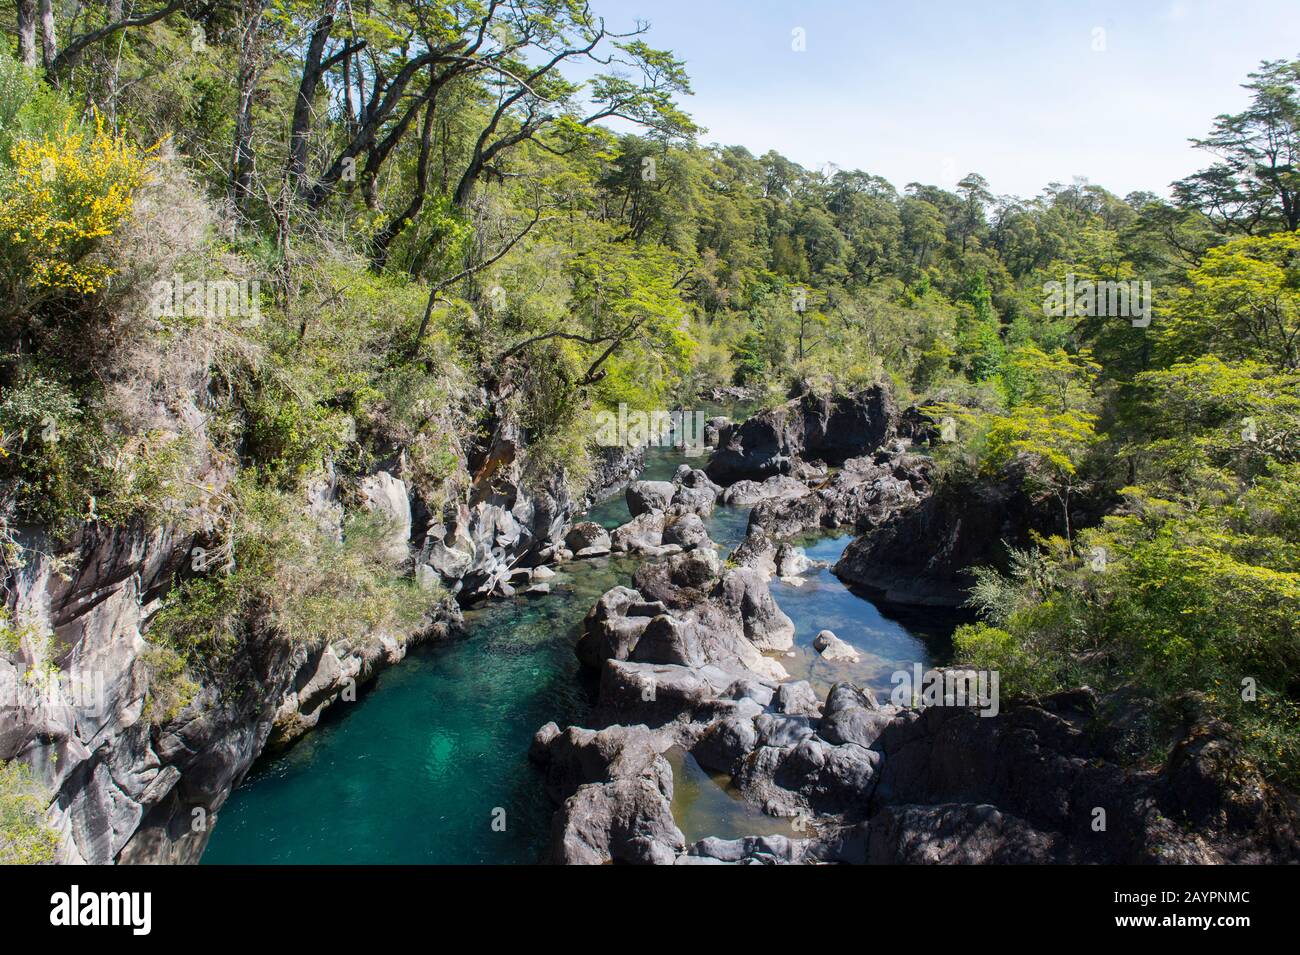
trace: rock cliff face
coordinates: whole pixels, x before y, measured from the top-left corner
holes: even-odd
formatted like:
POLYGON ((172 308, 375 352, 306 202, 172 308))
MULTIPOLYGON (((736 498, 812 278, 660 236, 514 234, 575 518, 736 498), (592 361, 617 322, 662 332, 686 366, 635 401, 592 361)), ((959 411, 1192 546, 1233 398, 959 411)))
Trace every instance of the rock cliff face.
POLYGON ((898 421, 898 412, 888 388, 878 385, 852 396, 820 396, 808 391, 777 408, 754 416, 739 425, 726 425, 720 430, 717 447, 706 470, 710 479, 722 486, 744 479, 760 480, 779 474, 792 474, 797 458, 834 465, 879 448, 892 433, 898 421))
MULTIPOLYGON (((28 639, 18 651, 0 658, 0 698, 6 709, 0 727, 0 759, 23 759, 54 797, 49 820, 63 836, 58 859, 65 862, 195 862, 202 853, 218 810, 264 748, 287 745, 316 724, 326 708, 339 699, 355 699, 356 689, 404 656, 410 643, 380 632, 359 647, 291 648, 253 626, 220 683, 200 684, 192 701, 170 720, 146 711, 151 650, 143 634, 180 566, 191 561, 192 539, 163 530, 146 531, 138 527, 104 529, 90 525, 56 555, 49 542, 35 534, 22 542, 33 557, 7 580, 12 612, 38 632, 53 632, 53 658, 28 639), (56 678, 31 679, 31 670, 48 669, 56 678), (60 573, 65 566, 76 568, 66 580, 60 573)), ((459 615, 454 605, 431 609, 420 638, 444 635, 459 615)))
POLYGON ((887 602, 912 605, 956 607, 965 602, 970 584, 969 569, 978 566, 1005 567, 1007 547, 1025 547, 1029 542, 1030 531, 1055 532, 1056 515, 1047 507, 1034 504, 1021 489, 1021 481, 1012 474, 996 480, 976 480, 944 484, 913 506, 893 509, 867 533, 851 543, 833 570, 842 580, 879 594, 887 602))
MULTIPOLYGON (((172 531, 85 526, 73 541, 57 548, 33 529, 19 540, 29 557, 24 566, 5 568, 6 610, 37 632, 53 632, 52 652, 29 638, 13 653, 0 654, 0 759, 27 762, 53 797, 48 819, 62 836, 58 859, 65 862, 111 863, 196 862, 226 799, 262 752, 287 746, 316 725, 327 708, 355 699, 358 688, 404 657, 413 642, 446 636, 460 621, 455 600, 429 606, 424 625, 410 638, 375 632, 359 646, 289 647, 252 622, 219 681, 201 682, 192 700, 170 719, 146 711, 151 660, 147 626, 182 566, 190 562, 194 539, 172 531), (57 674, 57 681, 31 679, 32 670, 57 674)), ((537 490, 524 488, 519 436, 502 429, 466 497, 433 517, 400 477, 400 466, 363 477, 357 488, 361 505, 382 513, 391 529, 388 545, 422 583, 440 582, 463 603, 494 593, 510 593, 519 570, 556 558, 572 516, 584 502, 571 496, 562 480, 537 490)), ((343 513, 332 480, 313 485, 303 506, 338 534, 343 513)), ((612 454, 599 469, 592 495, 625 485, 637 454, 612 454)))

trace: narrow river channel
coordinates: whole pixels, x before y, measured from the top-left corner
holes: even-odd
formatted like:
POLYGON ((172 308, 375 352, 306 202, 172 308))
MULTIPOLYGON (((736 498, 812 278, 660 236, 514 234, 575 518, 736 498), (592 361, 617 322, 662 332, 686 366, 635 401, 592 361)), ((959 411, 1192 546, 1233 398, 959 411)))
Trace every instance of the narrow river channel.
MULTIPOLYGON (((595 680, 580 670, 573 651, 583 617, 604 591, 628 583, 640 559, 611 557, 562 565, 549 595, 492 602, 465 612, 467 638, 415 649, 400 665, 385 672, 352 703, 335 703, 317 728, 286 753, 261 760, 222 809, 203 863, 535 863, 545 859, 552 807, 526 754, 534 732, 544 723, 583 724, 594 700, 595 680)), ((781 661, 795 679, 808 679, 823 694, 835 680, 849 679, 888 695, 891 673, 940 654, 951 624, 922 618, 900 622, 844 586, 825 566, 811 571, 798 581, 772 581, 772 595, 796 624, 796 649, 781 661), (826 627, 862 652, 859 664, 831 666, 811 648, 814 635, 826 627)), ((674 813, 687 838, 785 832, 788 823, 751 810, 684 753, 671 756, 677 778, 674 813)), ((728 553, 744 536, 749 510, 718 506, 706 524, 712 538, 728 553)), ((651 449, 642 479, 670 479, 680 463, 701 466, 701 459, 666 449, 651 449)), ((810 557, 832 564, 852 537, 834 533, 802 541, 810 557)), ((613 528, 629 518, 622 495, 593 509, 587 517, 613 528)))

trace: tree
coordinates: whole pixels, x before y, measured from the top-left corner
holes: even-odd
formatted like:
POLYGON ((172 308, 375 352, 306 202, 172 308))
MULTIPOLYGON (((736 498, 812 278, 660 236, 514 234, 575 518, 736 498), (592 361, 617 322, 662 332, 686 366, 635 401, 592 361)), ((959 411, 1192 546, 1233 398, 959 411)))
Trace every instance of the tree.
POLYGON ((1279 229, 1296 230, 1300 225, 1300 61, 1264 61, 1257 72, 1249 74, 1252 81, 1243 87, 1253 93, 1250 106, 1241 113, 1219 115, 1206 139, 1192 139, 1193 144, 1219 157, 1219 163, 1174 184, 1174 194, 1181 204, 1202 210, 1226 230, 1252 235, 1279 229))
MULTIPOLYGON (((585 4, 511 3, 491 0, 485 6, 468 5, 451 10, 419 3, 409 9, 393 7, 389 29, 410 37, 400 48, 367 42, 368 71, 354 77, 360 83, 369 75, 369 90, 348 141, 320 175, 307 177, 299 161, 301 150, 292 153, 289 173, 312 208, 319 208, 363 153, 367 161, 363 176, 372 180, 421 111, 453 80, 473 77, 485 83, 485 119, 474 137, 468 158, 453 192, 454 203, 463 207, 486 169, 513 146, 539 139, 547 131, 574 131, 614 117, 630 120, 668 138, 689 134, 694 126, 676 107, 672 97, 690 90, 681 62, 639 40, 645 24, 627 33, 612 32, 585 4), (617 73, 599 73, 582 86, 563 79, 560 66, 578 60, 635 71, 639 81, 617 73), (428 74, 423 93, 408 97, 407 90, 420 74, 428 74), (578 93, 584 92, 591 105, 586 111, 579 108, 578 93), (534 64, 524 59, 530 52, 542 54, 534 64)), ((349 44, 326 56, 334 20, 322 17, 305 52, 299 101, 310 101, 323 74, 347 62, 349 44)), ((291 138, 301 142, 312 130, 311 110, 297 111, 291 138)))
POLYGON ((960 237, 962 256, 966 254, 968 241, 973 237, 978 235, 986 228, 985 209, 994 199, 987 182, 980 174, 970 173, 957 183, 957 191, 962 200, 960 212, 956 222, 957 233, 960 237))
POLYGON ((1075 495, 1088 487, 1088 483, 1080 478, 1078 467, 1086 451, 1099 440, 1095 427, 1096 416, 1081 412, 1051 413, 1038 406, 1021 405, 1006 416, 993 419, 986 436, 985 469, 995 474, 1023 456, 1031 465, 1025 472, 1026 484, 1056 498, 1061 507, 1066 539, 1072 541, 1071 504, 1075 495))
POLYGON ((936 206, 926 200, 909 197, 903 200, 900 209, 900 219, 902 226, 904 243, 912 253, 915 265, 923 267, 928 263, 932 251, 941 245, 945 237, 945 229, 942 214, 936 206))
POLYGON ((959 312, 957 324, 958 353, 973 380, 982 381, 993 378, 1001 369, 1005 351, 1000 334, 1000 323, 992 304, 991 295, 985 275, 979 271, 968 280, 965 299, 959 312))
MULTIPOLYGON (((75 66, 88 48, 122 31, 153 24, 183 9, 186 0, 169 0, 152 9, 121 16, 122 10, 120 3, 108 6, 109 17, 102 25, 70 38, 61 49, 58 45, 53 0, 39 0, 40 23, 43 40, 43 62, 48 78, 57 83, 69 69, 75 66)), ((18 0, 19 14, 20 59, 29 66, 35 66, 34 43, 34 26, 31 21, 34 0, 18 0)))
POLYGON ((1282 371, 1300 370, 1300 233, 1284 232, 1269 236, 1241 238, 1209 250, 1200 265, 1188 274, 1191 286, 1178 292, 1168 309, 1168 318, 1159 331, 1159 343, 1168 360, 1186 359, 1212 350, 1225 357, 1263 361, 1282 371))
POLYGON ((1300 374, 1280 374, 1257 362, 1226 362, 1207 354, 1196 359, 1136 375, 1136 407, 1141 407, 1142 429, 1130 452, 1138 456, 1144 481, 1168 498, 1206 492, 1214 498, 1224 486, 1253 481, 1268 469, 1270 463, 1291 464, 1300 458, 1300 374))
MULTIPOLYGON (((621 362, 641 369, 639 388, 657 389, 664 378, 680 374, 693 343, 686 327, 686 311, 677 289, 683 268, 679 257, 659 247, 602 242, 574 256, 567 269, 571 292, 571 311, 565 318, 540 329, 532 329, 492 357, 489 365, 497 370, 545 342, 564 341, 584 346, 580 358, 580 371, 572 383, 580 391, 602 383, 621 362)), ((506 337, 519 333, 505 327, 495 333, 506 337)))
POLYGON ((1060 347, 1048 353, 1030 344, 1017 349, 1010 357, 1009 365, 1019 376, 1022 383, 1022 397, 1025 402, 1045 407, 1051 405, 1060 413, 1083 409, 1092 402, 1091 386, 1101 368, 1086 350, 1073 356, 1060 347))
POLYGON ((240 13, 234 130, 230 171, 230 197, 238 207, 244 208, 253 197, 254 150, 253 145, 253 103, 257 81, 262 65, 262 26, 266 0, 241 0, 240 13))

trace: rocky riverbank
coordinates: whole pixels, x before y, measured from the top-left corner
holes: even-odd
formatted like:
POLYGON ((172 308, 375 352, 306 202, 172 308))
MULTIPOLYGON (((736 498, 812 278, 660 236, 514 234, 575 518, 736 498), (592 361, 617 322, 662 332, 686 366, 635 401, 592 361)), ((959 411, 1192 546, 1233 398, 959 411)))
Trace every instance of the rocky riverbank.
MULTIPOLYGON (((720 433, 720 449, 702 477, 684 467, 670 485, 627 491, 636 530, 613 532, 631 541, 685 520, 704 503, 683 507, 686 488, 701 486, 717 500, 754 503, 748 536, 726 565, 706 537, 671 543, 653 539, 640 552, 658 556, 638 570, 632 587, 618 587, 602 596, 586 619, 576 651, 583 665, 599 673, 599 697, 589 727, 546 725, 537 732, 530 754, 555 802, 551 860, 564 865, 617 862, 665 864, 914 863, 1106 863, 1295 861, 1299 856, 1295 807, 1289 798, 1240 766, 1221 726, 1193 723, 1162 765, 1135 767, 1099 715, 1098 701, 1088 689, 990 707, 955 705, 959 700, 880 702, 870 690, 839 682, 821 699, 808 682, 790 680, 779 660, 792 631, 767 586, 771 575, 799 574, 802 554, 787 539, 817 526, 876 529, 850 547, 836 573, 868 584, 884 581, 875 568, 889 550, 909 544, 915 559, 888 572, 901 581, 913 572, 919 584, 880 588, 907 602, 954 604, 964 569, 988 556, 1010 525, 1021 534, 1033 522, 1006 495, 966 500, 934 495, 927 460, 914 455, 886 396, 877 391, 839 399, 801 398, 720 433), (668 754, 682 749, 765 814, 790 818, 798 835, 687 841, 672 812, 675 781, 668 754)), ((842 652, 843 642, 828 632, 818 637, 822 653, 842 652)))
POLYGON ((820 701, 806 684, 727 676, 715 680, 645 663, 647 676, 669 675, 673 705, 655 707, 653 719, 641 720, 646 682, 602 679, 604 711, 628 720, 597 729, 542 727, 534 741, 533 758, 545 771, 549 790, 560 805, 554 825, 553 860, 558 863, 756 864, 823 863, 1193 863, 1296 862, 1299 858, 1295 806, 1256 775, 1226 781, 1237 763, 1218 726, 1194 726, 1159 769, 1136 770, 1117 760, 1089 731, 1097 701, 1085 690, 1014 704, 988 719, 967 707, 896 708, 849 684, 838 684, 820 701), (705 838, 688 846, 671 813, 674 780, 665 755, 676 746, 688 750, 703 767, 729 777, 732 786, 766 813, 791 818, 800 837, 705 838))

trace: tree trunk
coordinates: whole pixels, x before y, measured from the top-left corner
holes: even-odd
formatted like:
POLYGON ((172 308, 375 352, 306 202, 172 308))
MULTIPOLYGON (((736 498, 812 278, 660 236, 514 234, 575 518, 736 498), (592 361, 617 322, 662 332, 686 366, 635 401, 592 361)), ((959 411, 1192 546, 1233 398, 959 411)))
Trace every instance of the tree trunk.
POLYGON ((326 13, 316 23, 312 31, 304 58, 304 63, 292 120, 286 177, 295 187, 306 171, 308 146, 312 123, 312 109, 322 70, 322 63, 325 47, 329 39, 334 20, 333 14, 326 13))
POLYGON ((36 5, 35 0, 17 0, 17 28, 19 44, 19 58, 24 65, 31 68, 36 67, 36 5))
POLYGON ((263 0, 244 0, 244 12, 237 72, 237 97, 231 168, 230 195, 236 206, 243 211, 253 194, 254 155, 253 136, 253 104, 257 79, 260 69, 260 28, 264 11, 263 0))
POLYGON ((431 81, 421 132, 420 149, 416 166, 416 185, 410 202, 375 238, 372 251, 372 263, 376 271, 381 270, 386 266, 391 244, 406 227, 421 211, 427 194, 428 176, 435 112, 436 85, 431 81))
POLYGON ((57 54, 57 39, 53 6, 53 0, 39 0, 39 7, 42 38, 42 45, 43 65, 47 70, 51 67, 57 54))
MULTIPOLYGON (((103 67, 105 79, 104 106, 109 118, 110 125, 116 128, 116 102, 119 80, 120 56, 110 47, 105 54, 103 67)), ((115 23, 123 19, 123 0, 106 0, 106 22, 115 23)))

